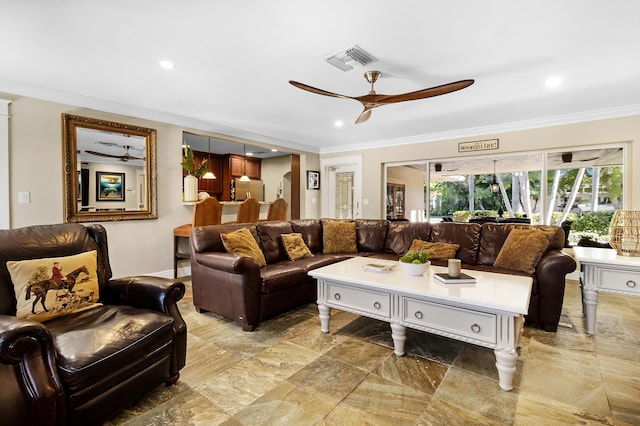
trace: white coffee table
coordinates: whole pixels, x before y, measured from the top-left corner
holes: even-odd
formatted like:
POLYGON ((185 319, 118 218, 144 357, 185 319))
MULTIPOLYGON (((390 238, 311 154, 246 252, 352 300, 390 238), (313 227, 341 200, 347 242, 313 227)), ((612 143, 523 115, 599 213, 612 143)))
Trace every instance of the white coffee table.
POLYGON ((586 247, 573 247, 575 257, 580 263, 581 267, 583 307, 583 312, 586 318, 586 333, 594 336, 596 329, 596 314, 599 292, 606 292, 630 296, 640 296, 640 257, 619 256, 616 250, 586 247))
POLYGON ((529 277, 465 270, 463 271, 477 279, 476 284, 444 284, 432 277, 434 272, 446 272, 446 268, 431 266, 423 276, 407 276, 397 266, 389 273, 364 272, 363 267, 366 263, 385 264, 395 264, 396 262, 360 257, 350 259, 310 271, 309 275, 318 280, 318 306, 322 333, 329 333, 330 307, 343 310, 390 323, 395 355, 401 356, 405 354, 404 347, 407 327, 494 349, 499 377, 499 386, 506 391, 511 390, 520 336, 529 304, 532 281, 529 277))

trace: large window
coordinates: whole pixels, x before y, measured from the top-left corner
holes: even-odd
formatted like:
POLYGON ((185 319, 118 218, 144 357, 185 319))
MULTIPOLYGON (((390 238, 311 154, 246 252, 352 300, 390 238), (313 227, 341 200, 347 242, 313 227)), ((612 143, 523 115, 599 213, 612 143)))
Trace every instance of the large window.
POLYGON ((536 224, 551 224, 572 223, 575 239, 585 237, 602 242, 607 240, 607 228, 614 210, 623 208, 623 147, 617 146, 594 149, 516 154, 495 156, 483 156, 424 161, 408 164, 386 164, 387 185, 405 185, 405 217, 413 221, 432 221, 451 220, 462 221, 505 220, 511 218, 536 224))

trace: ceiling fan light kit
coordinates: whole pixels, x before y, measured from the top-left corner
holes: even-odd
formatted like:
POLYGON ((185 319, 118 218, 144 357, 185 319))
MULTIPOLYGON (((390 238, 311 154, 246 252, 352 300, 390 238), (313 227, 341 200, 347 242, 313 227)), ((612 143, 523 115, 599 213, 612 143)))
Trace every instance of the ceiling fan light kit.
POLYGON ((376 94, 374 87, 375 83, 381 75, 380 71, 371 70, 364 73, 364 77, 371 85, 371 89, 368 94, 361 96, 354 97, 338 94, 320 89, 292 80, 288 82, 298 88, 309 92, 331 97, 356 100, 360 102, 364 108, 362 112, 355 122, 357 124, 363 123, 369 119, 373 108, 389 104, 424 99, 449 93, 463 89, 473 84, 474 80, 468 79, 429 88, 407 93, 392 95, 376 94))

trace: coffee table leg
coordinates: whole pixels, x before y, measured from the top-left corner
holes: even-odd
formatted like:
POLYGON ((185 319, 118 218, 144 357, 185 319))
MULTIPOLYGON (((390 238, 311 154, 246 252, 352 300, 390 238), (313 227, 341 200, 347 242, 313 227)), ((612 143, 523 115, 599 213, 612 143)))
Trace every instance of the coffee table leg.
POLYGON ((596 311, 598 303, 598 292, 593 290, 594 289, 586 288, 583 291, 583 306, 584 314, 586 318, 586 326, 587 328, 586 333, 589 335, 594 335, 596 330, 596 311))
POLYGON ((512 384, 513 382, 513 377, 516 370, 516 361, 518 356, 515 350, 511 349, 495 349, 494 351, 496 359, 496 365, 499 376, 499 387, 505 391, 511 391, 513 388, 512 384))
POLYGON ((330 311, 330 309, 327 305, 318 305, 319 314, 321 325, 321 332, 327 334, 325 333, 329 333, 330 311))
POLYGON ((405 353, 404 346, 405 348, 406 334, 406 327, 398 324, 391 323, 392 337, 394 344, 394 353, 398 356, 403 356, 405 353))

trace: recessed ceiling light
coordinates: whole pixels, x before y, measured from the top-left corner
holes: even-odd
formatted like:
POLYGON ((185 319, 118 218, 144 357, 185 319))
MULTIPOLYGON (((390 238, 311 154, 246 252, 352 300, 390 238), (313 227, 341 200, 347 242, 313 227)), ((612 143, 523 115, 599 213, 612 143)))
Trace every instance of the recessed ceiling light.
POLYGON ((342 120, 336 120, 334 123, 335 126, 338 127, 342 127, 344 123, 343 122, 342 120))
POLYGON ((555 88, 560 86, 563 82, 563 77, 558 75, 553 75, 555 76, 550 76, 546 81, 546 86, 550 88, 555 88))
POLYGON ((274 148, 273 149, 272 147, 271 152, 278 152, 278 150, 274 148))
POLYGON ((168 69, 166 70, 173 69, 174 67, 174 63, 168 60, 163 60, 160 62, 160 66, 164 69, 168 69))

